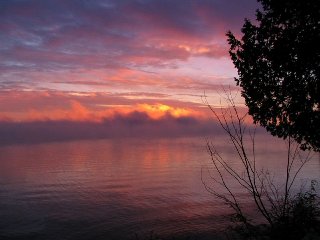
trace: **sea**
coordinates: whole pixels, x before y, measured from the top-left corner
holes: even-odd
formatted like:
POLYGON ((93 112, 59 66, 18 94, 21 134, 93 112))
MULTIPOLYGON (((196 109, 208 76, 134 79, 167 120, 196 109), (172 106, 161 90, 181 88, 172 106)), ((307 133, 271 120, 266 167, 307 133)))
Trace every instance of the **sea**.
MULTIPOLYGON (((85 240, 90 239, 97 240, 154 239, 158 237, 162 239, 222 239, 232 224, 232 210, 210 191, 223 192, 224 190, 215 180, 218 176, 206 147, 208 143, 215 146, 221 157, 236 170, 241 172, 241 162, 231 142, 223 136, 211 136, 213 137, 167 138, 123 138, 53 142, 37 144, 0 145, 0 239, 12 239, 85 240)), ((281 188, 286 171, 287 152, 288 144, 266 135, 256 137, 254 154, 257 168, 273 177, 275 184, 281 188)), ((312 153, 311 158, 298 175, 293 188, 293 193, 308 188, 311 180, 320 180, 320 156, 312 153)), ((250 196, 245 190, 238 186, 230 176, 225 175, 227 182, 249 211, 254 214, 254 207, 250 207, 250 196)), ((247 151, 253 156, 250 140, 247 145, 247 151)))

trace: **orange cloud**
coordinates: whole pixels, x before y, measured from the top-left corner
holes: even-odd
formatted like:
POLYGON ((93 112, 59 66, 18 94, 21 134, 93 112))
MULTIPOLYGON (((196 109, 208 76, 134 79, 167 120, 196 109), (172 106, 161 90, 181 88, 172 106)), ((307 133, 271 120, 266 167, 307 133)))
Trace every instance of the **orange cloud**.
POLYGON ((91 120, 95 121, 97 120, 93 113, 88 109, 75 100, 71 100, 70 102, 71 108, 67 109, 62 109, 56 108, 58 109, 42 110, 37 110, 33 109, 27 112, 26 117, 25 115, 25 120, 29 121, 42 120, 57 120, 86 121, 91 120))
POLYGON ((166 115, 170 115, 176 118, 182 117, 186 117, 191 116, 196 117, 200 115, 200 113, 190 109, 185 108, 173 107, 163 104, 157 104, 153 105, 147 104, 139 104, 136 111, 140 112, 147 113, 148 116, 153 119, 159 119, 165 117, 166 115))
MULTIPOLYGON (((167 95, 154 93, 132 92, 117 93, 117 94, 93 92, 71 92, 49 91, 2 91, 0 95, 0 121, 22 122, 43 121, 64 121, 101 122, 119 117, 123 119, 131 116, 136 113, 141 113, 150 119, 155 120, 160 120, 168 117, 175 118, 191 118, 201 120, 211 119, 212 115, 206 106, 196 101, 201 96, 181 96, 182 99, 190 98, 189 101, 177 100, 170 99, 167 95)), ((221 106, 226 106, 226 103, 214 104, 217 100, 215 96, 208 97, 208 101, 212 103, 212 107, 217 107, 219 111, 221 106)), ((235 99, 240 111, 246 111, 246 108, 240 104, 239 99, 235 99)), ((188 85, 192 84, 188 82, 188 85)))
POLYGON ((125 117, 135 112, 143 113, 153 120, 158 120, 170 116, 174 118, 187 117, 193 117, 200 118, 204 115, 202 113, 190 108, 175 107, 160 103, 154 104, 147 104, 147 103, 131 105, 108 105, 102 106, 98 109, 94 108, 91 109, 83 105, 79 102, 75 100, 69 100, 69 104, 68 107, 50 107, 50 109, 34 109, 28 110, 24 113, 18 113, 20 114, 13 113, 1 114, 1 120, 22 121, 48 121, 46 120, 56 121, 60 120, 75 121, 101 122, 105 119, 113 118, 120 115, 125 117))

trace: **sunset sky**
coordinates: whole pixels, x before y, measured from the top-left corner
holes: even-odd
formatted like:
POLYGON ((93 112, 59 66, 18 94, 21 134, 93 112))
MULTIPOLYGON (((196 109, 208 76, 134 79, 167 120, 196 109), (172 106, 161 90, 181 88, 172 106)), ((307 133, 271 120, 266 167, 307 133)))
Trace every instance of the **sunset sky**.
MULTIPOLYGON (((210 114, 201 101, 204 90, 212 105, 219 105, 220 94, 223 88, 239 91, 233 79, 237 74, 229 57, 225 33, 229 30, 239 36, 244 18, 254 19, 254 13, 258 6, 255 0, 91 0, 51 0, 0 1, 0 143, 8 143, 47 139, 52 140, 137 134, 158 135, 175 134, 188 133, 193 134, 205 132, 209 125, 208 119, 210 114)), ((237 103, 242 104, 241 98, 237 98, 237 103)))

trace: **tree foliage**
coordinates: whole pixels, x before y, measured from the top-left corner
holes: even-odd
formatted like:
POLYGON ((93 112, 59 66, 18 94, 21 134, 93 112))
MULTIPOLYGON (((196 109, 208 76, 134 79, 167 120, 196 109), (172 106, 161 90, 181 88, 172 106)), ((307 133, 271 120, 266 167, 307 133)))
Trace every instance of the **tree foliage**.
POLYGON ((234 79, 242 88, 242 95, 255 122, 263 126, 273 135, 284 138, 291 137, 301 144, 301 147, 320 151, 320 41, 320 0, 286 0, 282 1, 276 0, 257 0, 262 4, 262 9, 256 11, 256 21, 253 23, 246 19, 242 29, 243 37, 238 40, 231 31, 227 33, 230 49, 229 53, 234 64, 238 71, 238 77, 234 79))

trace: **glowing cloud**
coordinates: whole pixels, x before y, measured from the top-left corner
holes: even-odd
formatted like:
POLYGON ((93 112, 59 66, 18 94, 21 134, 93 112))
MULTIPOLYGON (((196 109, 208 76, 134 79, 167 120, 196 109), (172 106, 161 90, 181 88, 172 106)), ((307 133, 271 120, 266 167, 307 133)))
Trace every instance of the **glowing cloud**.
POLYGON ((136 111, 143 112, 147 114, 150 118, 155 119, 159 119, 165 117, 167 114, 176 118, 182 117, 186 117, 191 116, 196 117, 200 115, 200 113, 190 109, 184 108, 173 107, 163 104, 157 104, 153 105, 147 104, 139 104, 136 111))

